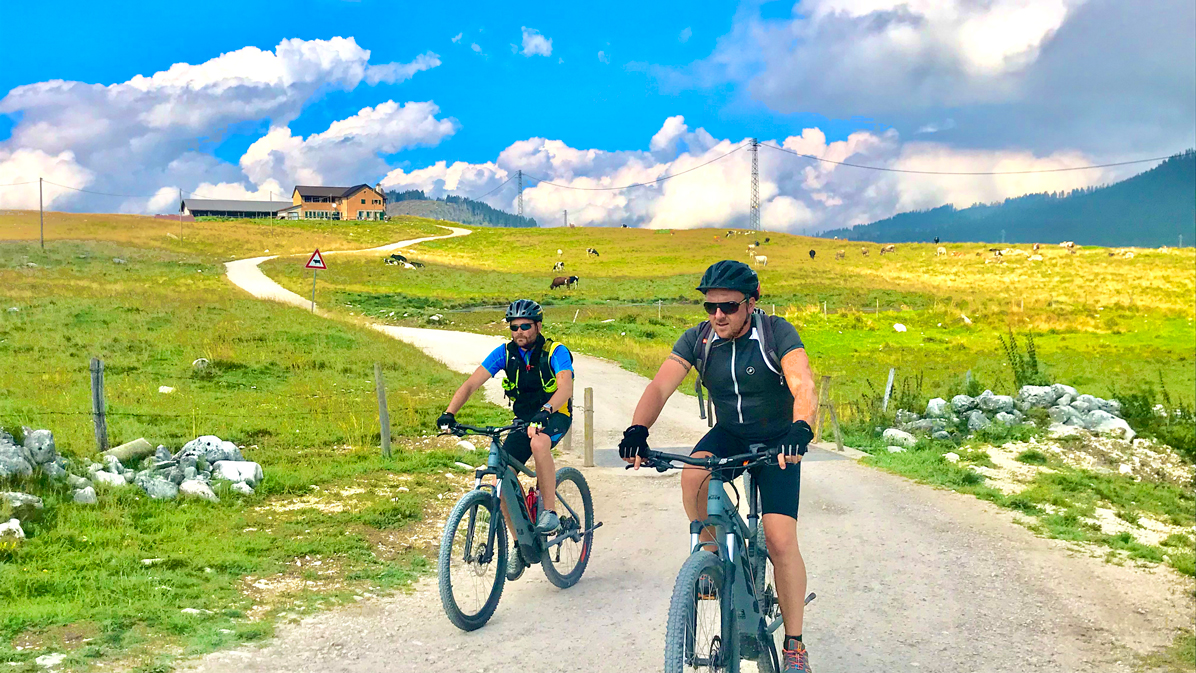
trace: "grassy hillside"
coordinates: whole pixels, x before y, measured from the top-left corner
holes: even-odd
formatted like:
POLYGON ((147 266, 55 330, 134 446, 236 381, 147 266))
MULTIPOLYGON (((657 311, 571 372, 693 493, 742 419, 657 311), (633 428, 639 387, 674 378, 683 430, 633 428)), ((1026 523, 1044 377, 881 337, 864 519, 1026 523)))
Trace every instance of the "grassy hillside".
POLYGON ((1176 246, 1181 235, 1189 246, 1196 242, 1196 152, 1190 150, 1129 179, 1107 186, 1056 194, 1034 194, 1008 199, 998 204, 978 204, 961 210, 949 205, 929 210, 904 213, 866 225, 825 232, 823 236, 887 242, 930 241, 936 236, 945 241, 991 241, 1002 240, 1020 242, 1073 240, 1086 245, 1124 246, 1176 246))
MULTIPOLYGON (((996 335, 1033 330, 1038 336, 1039 353, 1056 377, 1100 395, 1164 380, 1168 389, 1189 399, 1196 380, 1193 369, 1195 257, 1191 250, 1169 253, 1142 250, 1131 260, 1110 257, 1105 249, 1090 248, 1071 256, 1059 248, 1043 249, 1044 262, 1029 262, 1026 256, 1008 256, 1005 264, 984 264, 988 247, 959 244, 946 246, 964 256, 936 257, 933 245, 899 245, 896 252, 881 256, 877 245, 770 234, 758 237, 770 262, 761 271, 764 308, 786 314, 801 330, 818 373, 835 376, 835 396, 846 404, 883 382, 890 366, 909 374, 922 374, 927 397, 961 385, 967 370, 998 391, 1013 386, 996 335), (897 321, 909 328, 904 334, 893 330, 897 321)), ((602 354, 650 376, 682 330, 703 318, 694 287, 706 265, 721 258, 747 259, 746 246, 756 235, 725 236, 725 231, 651 231, 624 229, 480 230, 469 236, 424 244, 414 254, 429 265, 420 271, 404 270, 365 256, 343 261, 323 275, 316 299, 347 313, 423 325, 437 312, 456 327, 501 333, 501 311, 465 308, 500 305, 514 297, 531 297, 548 305, 549 329, 586 351, 602 354), (582 278, 574 290, 549 290, 551 277, 565 273, 582 278), (550 270, 558 258, 566 263, 562 273, 550 270), (656 306, 628 306, 664 302, 659 319, 656 306), (596 247, 600 257, 586 256, 585 248, 596 247)), ((310 291, 299 258, 266 263, 266 272, 297 292, 310 291)))
MULTIPOLYGON (((15 551, 0 551, 0 660, 16 664, 13 671, 38 670, 34 658, 53 651, 69 653, 66 668, 108 667, 165 670, 170 657, 269 636, 276 622, 405 582, 426 569, 422 546, 411 544, 412 529, 434 522, 439 506, 467 484, 455 460, 477 461, 447 441, 428 438, 431 423, 460 379, 417 350, 375 332, 251 298, 226 282, 220 259, 263 252, 264 246, 305 253, 315 240, 329 248, 376 244, 441 229, 429 223, 374 223, 373 228, 293 225, 275 230, 246 222, 226 229, 213 224, 177 241, 164 235, 176 224, 148 218, 52 215, 56 233, 43 252, 36 242, 4 242, 0 251, 0 427, 52 428, 60 452, 81 461, 95 452, 90 406, 88 362, 93 355, 105 360, 109 432, 113 445, 141 437, 175 450, 198 434, 214 434, 244 446, 246 458, 263 464, 266 478, 250 498, 220 491, 222 502, 152 501, 137 489, 101 493, 98 507, 73 505, 69 489, 37 479, 0 483, 0 490, 35 492, 47 501, 44 520, 25 524, 28 540, 15 551), (381 458, 373 363, 382 362, 388 390, 395 455, 381 458), (211 361, 209 368, 197 372, 190 363, 200 356, 211 361), (66 236, 91 236, 102 240, 59 240, 66 236)), ((0 216, 0 236, 28 235, 28 216, 0 216)), ((484 403, 473 403, 473 417, 498 421, 502 411, 484 403)))

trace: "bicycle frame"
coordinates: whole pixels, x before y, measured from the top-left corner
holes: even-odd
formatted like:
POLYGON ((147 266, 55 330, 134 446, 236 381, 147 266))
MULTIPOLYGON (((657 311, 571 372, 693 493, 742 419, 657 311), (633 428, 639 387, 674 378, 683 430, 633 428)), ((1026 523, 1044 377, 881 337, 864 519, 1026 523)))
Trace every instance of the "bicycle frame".
MULTIPOLYGON (((762 637, 774 633, 784 622, 779 616, 771 623, 766 623, 751 575, 755 571, 754 560, 748 555, 747 541, 753 537, 759 524, 758 499, 750 472, 744 472, 745 488, 749 498, 749 516, 746 522, 726 492, 724 485, 726 481, 718 470, 712 470, 708 485, 707 506, 707 519, 690 523, 691 552, 711 543, 700 540, 703 529, 713 528, 715 541, 723 568, 723 585, 720 589, 721 595, 733 597, 731 601, 722 601, 723 642, 727 642, 741 634, 752 633, 762 637), (734 622, 748 626, 754 623, 756 628, 735 628, 734 622)), ((739 660, 726 662, 727 670, 733 673, 739 669, 739 660)))
MULTIPOLYGON (((535 480, 537 473, 512 458, 503 450, 497 436, 490 435, 491 445, 486 467, 475 470, 475 489, 493 488, 495 496, 505 505, 511 526, 515 532, 515 540, 525 560, 530 563, 537 563, 544 551, 569 539, 582 537, 593 530, 561 534, 548 541, 535 533, 535 525, 527 509, 524 490, 518 478, 519 472, 535 480), (494 475, 496 480, 494 485, 482 484, 483 477, 494 475)), ((557 502, 577 521, 585 522, 558 491, 556 495, 557 502)), ((490 527, 487 549, 494 550, 496 528, 490 527)))

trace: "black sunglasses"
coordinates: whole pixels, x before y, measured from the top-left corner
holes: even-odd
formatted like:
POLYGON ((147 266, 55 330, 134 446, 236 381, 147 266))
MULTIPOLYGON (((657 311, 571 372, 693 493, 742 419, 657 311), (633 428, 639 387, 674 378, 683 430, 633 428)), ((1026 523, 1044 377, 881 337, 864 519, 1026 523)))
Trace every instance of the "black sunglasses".
POLYGON ((740 301, 714 302, 704 302, 703 306, 708 315, 714 315, 720 308, 725 315, 731 315, 737 313, 740 306, 748 301, 751 297, 745 297, 745 299, 740 301))
POLYGON ((534 323, 523 323, 521 324, 510 324, 509 327, 512 332, 519 331, 526 331, 531 329, 534 325, 534 323))

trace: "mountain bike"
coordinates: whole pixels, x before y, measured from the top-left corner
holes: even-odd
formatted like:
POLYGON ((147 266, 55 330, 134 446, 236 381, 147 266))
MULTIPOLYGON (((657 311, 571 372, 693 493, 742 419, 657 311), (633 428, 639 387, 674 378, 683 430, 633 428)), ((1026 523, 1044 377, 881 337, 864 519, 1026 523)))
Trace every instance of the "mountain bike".
MULTIPOLYGON (((699 670, 738 673, 741 659, 755 661, 761 673, 780 673, 777 640, 784 637, 783 621, 776 592, 773 569, 759 520, 758 489, 749 469, 776 462, 781 449, 754 443, 750 453, 723 458, 715 457, 703 458, 649 451, 643 465, 662 471, 679 468, 674 462, 710 470, 706 520, 690 524, 691 554, 679 571, 671 598, 666 629, 665 673, 699 670), (749 499, 749 513, 746 523, 724 488, 739 470, 744 472, 745 489, 749 499), (714 542, 701 542, 701 532, 709 527, 715 529, 714 542), (716 546, 718 554, 705 549, 710 545, 716 546)), ((805 599, 806 605, 816 597, 811 592, 805 599)))
POLYGON ((590 557, 593 533, 602 523, 595 524, 590 489, 580 471, 569 466, 556 471, 556 495, 560 528, 545 535, 535 531, 538 506, 535 488, 526 494, 518 478, 519 473, 535 478, 535 473, 509 456, 502 448, 502 438, 509 432, 526 432, 527 423, 517 420, 505 427, 477 427, 457 423, 448 432, 461 438, 470 434, 490 437, 491 443, 487 465, 476 470, 474 488, 458 501, 446 520, 438 557, 439 591, 443 607, 450 621, 461 630, 472 631, 484 626, 495 612, 507 579, 508 533, 501 510, 505 503, 510 525, 515 534, 515 548, 527 565, 539 563, 551 583, 562 589, 575 585, 584 573, 590 557), (495 477, 493 483, 482 483, 489 476, 495 477))

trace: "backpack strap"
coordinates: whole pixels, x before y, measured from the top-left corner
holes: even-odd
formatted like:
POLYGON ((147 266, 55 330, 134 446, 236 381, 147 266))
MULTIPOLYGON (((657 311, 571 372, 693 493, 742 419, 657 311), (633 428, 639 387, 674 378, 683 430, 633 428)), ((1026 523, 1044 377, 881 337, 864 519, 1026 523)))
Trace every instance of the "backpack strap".
POLYGON ((713 343, 715 339, 710 321, 703 321, 698 327, 696 350, 698 357, 695 366, 696 375, 695 386, 695 392, 698 398, 700 418, 708 421, 708 427, 713 427, 714 416, 710 400, 703 397, 704 375, 713 343))
POLYGON ((783 372, 780 360, 778 356, 772 324, 768 315, 758 308, 754 312, 753 316, 762 355, 768 367, 783 380, 783 372))

